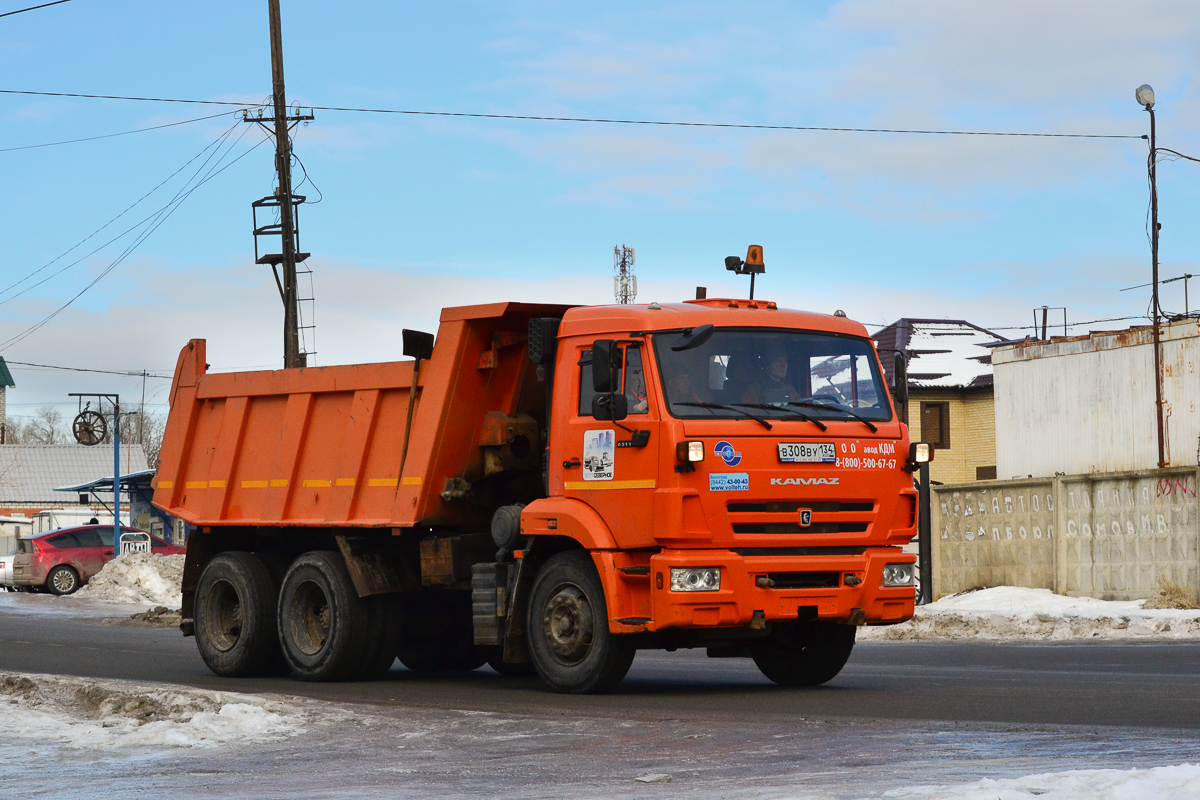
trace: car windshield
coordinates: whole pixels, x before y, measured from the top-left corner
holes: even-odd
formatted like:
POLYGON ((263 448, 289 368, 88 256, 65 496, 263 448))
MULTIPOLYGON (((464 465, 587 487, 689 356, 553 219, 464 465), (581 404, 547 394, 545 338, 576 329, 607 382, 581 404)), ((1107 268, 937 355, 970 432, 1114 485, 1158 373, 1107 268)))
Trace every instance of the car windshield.
POLYGON ((891 409, 871 343, 866 339, 804 330, 756 329, 718 329, 703 344, 680 351, 671 348, 683 342, 680 332, 658 333, 652 338, 670 414, 678 418, 746 418, 745 410, 773 419, 777 418, 890 421, 891 409))

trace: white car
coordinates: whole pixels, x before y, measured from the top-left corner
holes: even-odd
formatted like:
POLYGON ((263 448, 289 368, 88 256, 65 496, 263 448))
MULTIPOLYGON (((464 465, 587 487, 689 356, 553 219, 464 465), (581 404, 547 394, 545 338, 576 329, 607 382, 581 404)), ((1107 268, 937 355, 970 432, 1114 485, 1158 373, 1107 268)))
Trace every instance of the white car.
POLYGON ((15 591, 15 587, 13 581, 13 562, 15 557, 15 553, 0 555, 0 590, 9 591, 15 591))

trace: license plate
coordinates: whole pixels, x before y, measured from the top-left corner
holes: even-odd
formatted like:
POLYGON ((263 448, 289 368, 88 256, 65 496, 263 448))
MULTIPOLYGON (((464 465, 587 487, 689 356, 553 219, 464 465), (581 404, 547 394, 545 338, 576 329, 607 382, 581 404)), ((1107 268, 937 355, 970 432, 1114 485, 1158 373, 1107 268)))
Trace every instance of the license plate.
POLYGON ((779 442, 778 447, 779 461, 786 463, 836 463, 836 451, 833 443, 821 443, 805 442, 797 443, 779 442))

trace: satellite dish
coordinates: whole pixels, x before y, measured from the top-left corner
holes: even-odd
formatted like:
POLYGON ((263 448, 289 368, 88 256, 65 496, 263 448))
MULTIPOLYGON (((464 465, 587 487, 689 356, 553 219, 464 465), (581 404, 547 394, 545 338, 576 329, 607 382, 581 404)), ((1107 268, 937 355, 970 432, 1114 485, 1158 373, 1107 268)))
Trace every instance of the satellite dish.
POLYGON ((77 415, 72 424, 72 428, 75 440, 80 444, 91 446, 99 444, 108 437, 107 422, 104 416, 96 411, 84 410, 77 415))

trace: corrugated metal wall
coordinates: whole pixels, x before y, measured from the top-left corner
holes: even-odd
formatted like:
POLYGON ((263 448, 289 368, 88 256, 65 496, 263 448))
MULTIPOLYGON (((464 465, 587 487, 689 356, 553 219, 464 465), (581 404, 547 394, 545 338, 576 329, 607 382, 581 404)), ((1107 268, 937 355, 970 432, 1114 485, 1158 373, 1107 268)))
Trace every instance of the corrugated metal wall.
MULTIPOLYGON (((1152 329, 1145 328, 1116 333, 996 348, 994 354, 997 475, 1000 479, 1150 469, 1158 467, 1152 329)), ((1200 378, 1196 368, 1200 358, 1200 324, 1193 320, 1163 325, 1162 347, 1164 414, 1167 466, 1196 466, 1200 461, 1200 378)))

